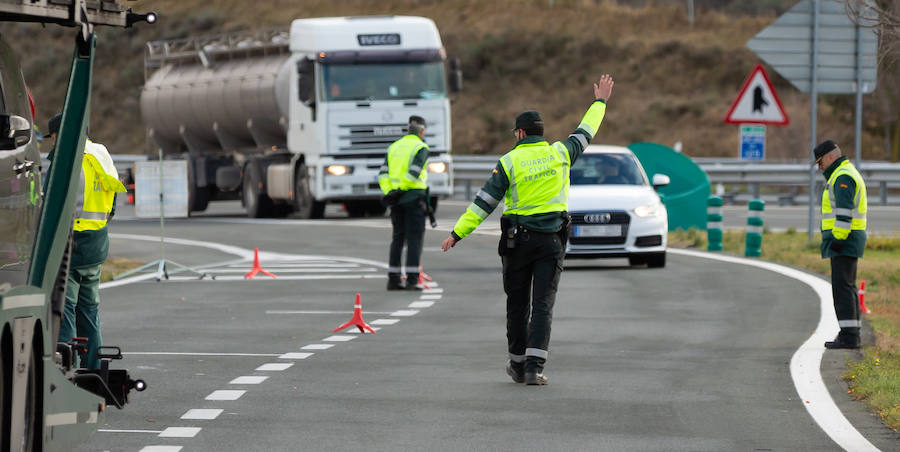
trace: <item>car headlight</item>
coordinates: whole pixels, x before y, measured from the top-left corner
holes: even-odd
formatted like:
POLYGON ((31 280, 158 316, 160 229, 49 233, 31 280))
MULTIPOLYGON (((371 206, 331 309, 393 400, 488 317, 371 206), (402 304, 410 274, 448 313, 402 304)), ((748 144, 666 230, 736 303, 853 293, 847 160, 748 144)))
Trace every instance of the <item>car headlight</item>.
POLYGON ((350 172, 349 168, 345 165, 330 165, 326 168, 326 172, 331 175, 338 176, 346 175, 350 172))
POLYGON ((446 172, 448 166, 443 162, 430 162, 427 166, 429 172, 440 174, 446 172))
POLYGON ((638 217, 642 217, 655 216, 659 213, 659 204, 653 203, 655 204, 637 206, 633 211, 638 217))

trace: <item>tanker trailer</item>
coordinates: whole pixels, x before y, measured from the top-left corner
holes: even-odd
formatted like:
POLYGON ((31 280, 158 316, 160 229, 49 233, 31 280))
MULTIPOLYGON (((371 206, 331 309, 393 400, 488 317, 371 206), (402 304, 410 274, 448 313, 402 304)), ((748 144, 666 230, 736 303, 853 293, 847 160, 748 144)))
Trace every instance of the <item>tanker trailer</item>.
MULTIPOLYGON (((447 59, 435 24, 428 18, 401 16, 296 19, 288 30, 244 32, 147 43, 145 61, 147 79, 141 95, 141 108, 151 142, 167 156, 185 156, 189 162, 190 209, 204 211, 210 200, 240 198, 250 217, 284 216, 295 211, 302 218, 321 218, 327 202, 344 203, 351 217, 384 214, 377 178, 388 146, 403 135, 409 115, 424 116, 428 127, 425 140, 430 148, 428 182, 434 199, 452 195, 450 113, 445 66, 447 59)), ((461 76, 457 61, 451 61, 451 87, 460 88, 461 76)))

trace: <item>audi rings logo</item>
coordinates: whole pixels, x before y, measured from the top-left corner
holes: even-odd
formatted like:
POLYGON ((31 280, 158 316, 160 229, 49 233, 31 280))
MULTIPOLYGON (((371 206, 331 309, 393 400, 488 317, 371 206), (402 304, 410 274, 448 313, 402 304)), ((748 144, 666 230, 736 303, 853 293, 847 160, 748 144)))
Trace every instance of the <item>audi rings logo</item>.
POLYGON ((586 214, 584 217, 584 221, 587 223, 598 223, 603 224, 611 222, 611 214, 607 213, 600 213, 598 214, 586 214))

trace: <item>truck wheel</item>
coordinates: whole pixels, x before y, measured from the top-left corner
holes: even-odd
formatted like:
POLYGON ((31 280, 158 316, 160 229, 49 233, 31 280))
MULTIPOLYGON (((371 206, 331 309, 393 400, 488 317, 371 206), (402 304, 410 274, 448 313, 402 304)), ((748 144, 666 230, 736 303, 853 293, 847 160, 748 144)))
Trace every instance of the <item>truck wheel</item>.
POLYGON ((261 172, 259 168, 259 164, 252 160, 245 168, 243 187, 243 201, 249 218, 261 218, 269 215, 271 208, 271 201, 267 195, 261 193, 261 172))
POLYGON ((299 217, 305 219, 311 219, 322 218, 324 211, 324 203, 316 201, 313 197, 309 185, 308 168, 304 165, 300 165, 297 169, 295 176, 295 207, 299 217))
POLYGON ((211 196, 211 190, 209 186, 205 187, 199 187, 192 185, 189 188, 189 208, 190 212, 197 212, 204 211, 207 209, 211 196))
POLYGON ((345 203, 347 213, 349 217, 354 218, 358 218, 366 216, 367 208, 365 201, 353 201, 345 203))

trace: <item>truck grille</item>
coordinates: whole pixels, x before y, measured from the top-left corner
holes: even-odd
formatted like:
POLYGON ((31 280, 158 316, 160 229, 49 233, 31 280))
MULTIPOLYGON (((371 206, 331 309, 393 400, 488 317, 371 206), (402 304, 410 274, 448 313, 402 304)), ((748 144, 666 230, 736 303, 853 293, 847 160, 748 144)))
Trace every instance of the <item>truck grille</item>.
MULTIPOLYGON (((392 123, 388 124, 375 124, 339 125, 338 148, 338 152, 363 152, 375 150, 386 150, 388 146, 395 141, 405 135, 406 123, 392 123)), ((429 140, 433 142, 434 134, 430 134, 426 131, 425 141, 430 145, 429 140)))
POLYGON ((572 236, 573 231, 570 226, 570 243, 577 245, 620 245, 625 243, 630 222, 630 217, 627 212, 621 211, 593 211, 591 212, 583 212, 571 213, 572 225, 612 224, 618 224, 622 225, 620 236, 610 237, 576 237, 572 236), (591 221, 591 222, 586 221, 586 216, 591 216, 593 220, 598 215, 602 216, 609 215, 608 221, 602 222, 591 221))

